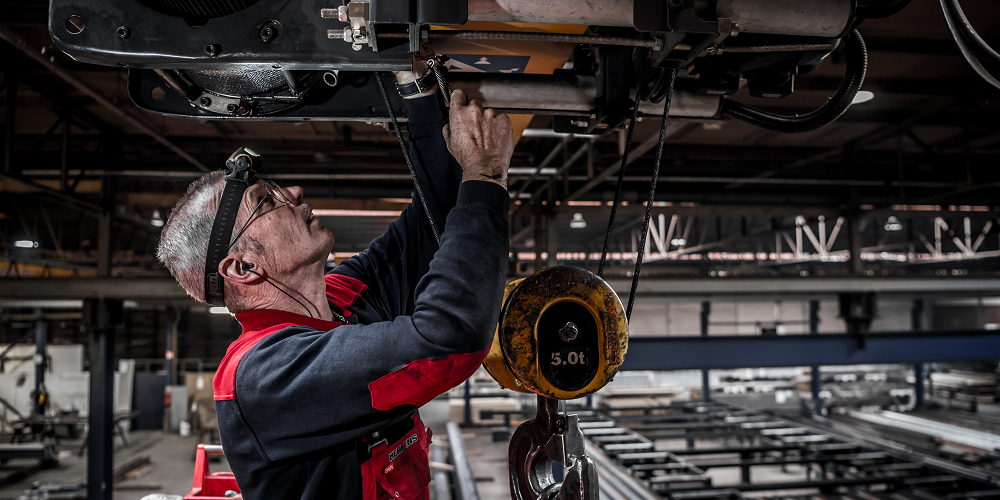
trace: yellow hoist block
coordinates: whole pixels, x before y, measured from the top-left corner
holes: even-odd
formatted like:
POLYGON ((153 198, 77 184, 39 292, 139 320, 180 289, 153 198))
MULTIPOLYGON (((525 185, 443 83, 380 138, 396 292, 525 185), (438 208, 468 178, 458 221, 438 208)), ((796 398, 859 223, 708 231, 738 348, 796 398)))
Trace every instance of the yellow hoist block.
POLYGON ((573 399, 593 394, 613 379, 625 357, 628 341, 627 320, 621 303, 613 289, 599 277, 583 269, 561 266, 543 270, 529 277, 509 283, 505 288, 503 308, 494 341, 484 365, 501 386, 516 391, 536 394, 555 399, 573 399))

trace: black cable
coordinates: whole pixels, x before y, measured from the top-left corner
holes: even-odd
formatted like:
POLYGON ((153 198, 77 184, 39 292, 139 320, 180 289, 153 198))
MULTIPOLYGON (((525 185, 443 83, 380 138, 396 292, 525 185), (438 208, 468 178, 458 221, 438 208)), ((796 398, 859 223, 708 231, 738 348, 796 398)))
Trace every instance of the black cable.
POLYGON ((796 133, 809 132, 830 124, 842 115, 850 106, 855 96, 861 88, 867 68, 867 53, 864 41, 857 30, 852 30, 848 36, 846 60, 847 66, 844 78, 836 93, 820 108, 805 114, 792 116, 774 114, 753 108, 728 99, 724 100, 720 114, 737 119, 765 129, 786 133, 796 133))
POLYGON ((940 5, 945 21, 946 25, 962 55, 975 72, 984 80, 991 85, 1000 89, 1000 82, 987 71, 966 45, 957 26, 952 18, 951 13, 946 0, 939 0, 940 5))
POLYGON ((643 225, 640 243, 637 254, 636 265, 632 278, 632 283, 625 317, 630 320, 637 288, 649 226, 660 165, 665 141, 667 121, 673 93, 677 70, 671 68, 667 83, 664 108, 657 150, 643 225))
POLYGON ((276 289, 290 298, 296 302, 306 310, 310 318, 314 317, 308 307, 306 307, 303 303, 275 284, 265 277, 247 267, 243 267, 246 271, 257 276, 276 289))
POLYGON ((987 43, 978 33, 969 21, 959 3, 958 0, 949 0, 952 12, 958 19, 958 25, 971 41, 982 50, 998 61, 1000 61, 1000 54, 987 43))
POLYGON ((624 176, 627 164, 632 139, 640 102, 639 96, 636 96, 631 120, 628 127, 627 136, 621 162, 615 195, 610 216, 605 240, 597 274, 597 276, 602 277, 611 239, 617 210, 622 192, 624 176))
POLYGON ((387 93, 379 73, 375 72, 374 74, 380 91, 388 110, 389 116, 393 124, 397 138, 401 148, 407 165, 414 183, 414 187, 428 220, 433 236, 439 248, 441 243, 439 232, 430 212, 421 189, 405 142, 402 136, 400 128, 387 93))

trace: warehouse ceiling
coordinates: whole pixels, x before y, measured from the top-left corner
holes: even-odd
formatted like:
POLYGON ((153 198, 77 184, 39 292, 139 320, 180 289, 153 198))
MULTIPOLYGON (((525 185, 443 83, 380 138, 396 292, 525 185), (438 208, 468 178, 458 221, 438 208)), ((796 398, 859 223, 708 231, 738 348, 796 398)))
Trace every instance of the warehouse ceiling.
MULTIPOLYGON (((870 52, 864 90, 874 93, 874 99, 852 106, 836 123, 811 133, 784 134, 721 118, 670 119, 654 204, 648 275, 810 275, 847 273, 848 227, 861 234, 865 273, 885 275, 959 275, 996 273, 1000 242, 994 227, 1000 207, 1000 92, 980 80, 961 57, 946 29, 937 1, 917 0, 889 18, 867 20, 859 27, 870 52)), ((405 205, 413 188, 395 137, 380 123, 321 121, 283 122, 183 119, 147 113, 136 108, 127 94, 127 69, 77 63, 55 48, 47 32, 47 2, 15 0, 4 3, 3 27, 24 40, 26 50, 44 54, 59 70, 97 91, 89 96, 9 43, 0 43, 0 61, 6 128, 13 144, 5 153, 0 202, 0 277, 93 275, 97 262, 98 215, 105 205, 115 212, 113 275, 161 276, 166 273, 153 258, 158 232, 155 219, 166 219, 173 204, 202 166, 217 170, 236 147, 249 146, 266 155, 266 176, 283 185, 302 185, 311 205, 328 211, 322 221, 337 237, 334 255, 342 258, 363 249, 405 205)), ((530 264, 537 244, 566 264, 596 268, 595 254, 601 251, 617 175, 600 175, 619 164, 624 135, 616 131, 601 137, 553 135, 550 117, 535 116, 519 140, 512 163, 512 243, 515 257, 530 264), (537 177, 530 175, 555 148, 559 150, 537 177)), ((648 117, 637 124, 616 230, 611 241, 613 274, 627 274, 654 165, 659 119, 648 117)), ((794 94, 784 99, 752 98, 744 87, 734 97, 737 101, 788 115, 819 108, 837 89, 845 68, 835 52, 817 71, 796 78, 794 94)), ((962 4, 977 30, 995 46, 1000 45, 1000 4, 993 0, 968 0, 962 4)), ((987 68, 998 74, 1000 67, 987 61, 987 68)))

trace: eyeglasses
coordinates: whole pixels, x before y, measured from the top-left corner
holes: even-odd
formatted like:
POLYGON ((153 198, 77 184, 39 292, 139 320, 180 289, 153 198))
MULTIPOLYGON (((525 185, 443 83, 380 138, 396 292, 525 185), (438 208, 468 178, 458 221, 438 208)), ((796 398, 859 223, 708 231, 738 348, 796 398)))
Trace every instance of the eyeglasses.
POLYGON ((227 252, 229 251, 248 226, 253 217, 264 203, 269 197, 282 204, 287 205, 294 205, 294 203, 286 199, 282 194, 278 185, 272 181, 264 180, 263 182, 266 193, 261 199, 248 217, 246 221, 239 231, 230 243, 227 252))

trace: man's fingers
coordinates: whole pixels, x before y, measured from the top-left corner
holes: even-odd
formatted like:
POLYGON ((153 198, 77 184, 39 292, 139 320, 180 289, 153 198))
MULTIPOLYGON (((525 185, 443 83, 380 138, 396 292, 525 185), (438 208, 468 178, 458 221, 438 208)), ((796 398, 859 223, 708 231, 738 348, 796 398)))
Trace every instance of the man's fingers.
POLYGON ((470 100, 468 106, 478 108, 482 109, 482 101, 479 99, 475 98, 470 100))
POLYGON ((467 105, 467 95, 463 90, 459 89, 454 89, 451 95, 451 106, 460 108, 467 105))
POLYGON ((446 144, 450 143, 450 126, 449 124, 445 124, 442 129, 442 134, 446 144))

